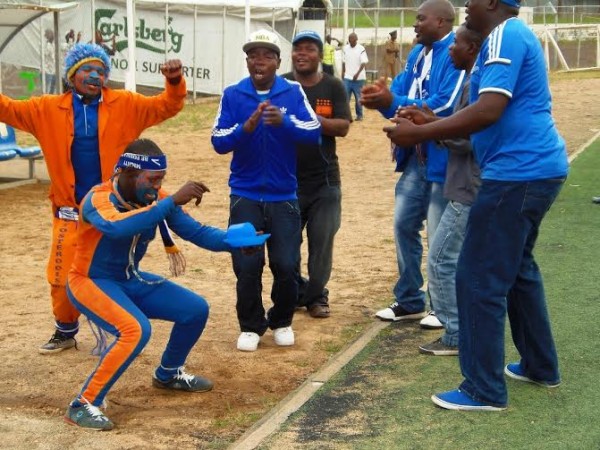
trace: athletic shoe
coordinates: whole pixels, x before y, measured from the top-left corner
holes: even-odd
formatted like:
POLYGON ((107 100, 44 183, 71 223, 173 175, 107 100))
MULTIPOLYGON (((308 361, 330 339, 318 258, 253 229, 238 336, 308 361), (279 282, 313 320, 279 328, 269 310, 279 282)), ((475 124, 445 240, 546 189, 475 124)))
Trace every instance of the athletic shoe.
POLYGON ((457 356, 459 353, 458 346, 449 346, 443 343, 441 338, 438 339, 428 344, 423 345, 419 347, 419 353, 426 354, 436 356, 457 356))
POLYGON ((39 353, 44 354, 48 354, 57 353, 62 351, 73 347, 77 348, 77 344, 74 337, 69 337, 57 329, 50 340, 39 348, 39 353))
POLYGON ((451 410, 472 411, 501 411, 506 409, 506 406, 498 407, 500 406, 493 406, 473 400, 459 389, 455 390, 433 395, 431 399, 433 403, 445 409, 451 410))
POLYGON ((113 429, 114 425, 100 409, 84 400, 86 402, 80 406, 74 406, 70 404, 64 417, 64 419, 68 424, 99 431, 107 431, 113 429))
POLYGON ((177 373, 171 380, 165 382, 160 380, 154 374, 152 382, 153 386, 158 388, 176 390, 190 392, 203 392, 210 391, 213 387, 212 381, 202 377, 189 374, 184 371, 184 366, 178 368, 177 373))
POLYGON ((526 376, 519 362, 515 363, 511 363, 506 365, 504 369, 504 373, 509 377, 516 380, 526 382, 532 383, 537 385, 549 388, 554 388, 558 387, 561 383, 561 381, 553 382, 549 382, 537 380, 532 379, 526 376))
POLYGON ((424 329, 442 329, 443 325, 436 316, 435 311, 430 311, 427 316, 424 317, 420 322, 420 327, 424 329))
POLYGON ((375 316, 380 319, 384 321, 391 321, 412 320, 421 319, 428 314, 424 311, 414 313, 406 310, 396 302, 395 302, 387 308, 381 310, 376 313, 375 316))
POLYGON ((241 351, 251 352, 256 351, 260 340, 260 336, 256 333, 252 332, 242 332, 238 338, 237 345, 237 349, 241 351))
POLYGON ((273 330, 273 334, 274 338, 276 344, 280 346, 290 346, 294 345, 295 341, 294 333, 290 325, 289 327, 284 327, 278 328, 273 330))
POLYGON ((313 304, 307 307, 309 315, 314 318, 326 318, 330 317, 330 309, 328 305, 317 304, 313 304))

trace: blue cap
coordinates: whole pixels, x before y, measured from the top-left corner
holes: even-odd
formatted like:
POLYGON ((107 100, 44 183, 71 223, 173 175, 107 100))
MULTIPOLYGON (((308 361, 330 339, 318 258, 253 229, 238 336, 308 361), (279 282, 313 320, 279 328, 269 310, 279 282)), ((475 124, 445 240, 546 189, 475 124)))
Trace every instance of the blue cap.
POLYGON ((296 34, 292 41, 292 46, 302 40, 311 40, 317 43, 320 51, 323 51, 323 42, 320 36, 317 32, 310 30, 305 30, 296 34))
POLYGON ((266 240, 272 235, 266 234, 257 235, 255 227, 250 223, 247 222, 238 224, 230 225, 226 233, 226 238, 223 240, 232 247, 246 247, 263 245, 266 240))
POLYGON ((521 4, 521 1, 519 0, 500 0, 501 2, 505 4, 513 7, 520 8, 521 4))

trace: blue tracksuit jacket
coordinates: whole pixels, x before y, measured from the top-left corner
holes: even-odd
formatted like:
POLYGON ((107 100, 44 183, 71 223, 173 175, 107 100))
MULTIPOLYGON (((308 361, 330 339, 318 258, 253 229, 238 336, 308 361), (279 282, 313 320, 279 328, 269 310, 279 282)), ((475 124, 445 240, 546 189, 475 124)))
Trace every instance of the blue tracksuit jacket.
MULTIPOLYGON (((428 88, 424 99, 409 98, 407 95, 414 80, 419 74, 417 67, 424 54, 425 47, 418 43, 411 51, 407 59, 405 70, 394 79, 390 88, 393 95, 392 105, 387 109, 379 111, 387 118, 393 117, 398 108, 414 104, 420 106, 424 103, 439 116, 448 116, 452 114, 454 104, 458 98, 465 76, 465 72, 455 68, 449 54, 449 48, 454 40, 454 32, 451 32, 443 39, 434 43, 432 47, 433 55, 431 68, 427 77, 428 88)), ((422 147, 427 151, 427 180, 435 182, 444 183, 448 156, 447 150, 431 141, 426 141, 422 147)), ((405 149, 404 155, 397 155, 398 171, 403 169, 402 164, 413 149, 405 149)))
POLYGON ((296 199, 297 184, 296 173, 296 144, 319 144, 321 136, 321 125, 307 100, 299 83, 277 76, 268 94, 269 103, 280 108, 283 114, 283 123, 279 127, 263 125, 262 120, 252 133, 246 133, 243 129, 243 125, 264 99, 260 97, 249 77, 225 89, 219 108, 212 132, 212 143, 217 153, 224 154, 233 151, 229 184, 232 194, 258 201, 283 201, 296 199))

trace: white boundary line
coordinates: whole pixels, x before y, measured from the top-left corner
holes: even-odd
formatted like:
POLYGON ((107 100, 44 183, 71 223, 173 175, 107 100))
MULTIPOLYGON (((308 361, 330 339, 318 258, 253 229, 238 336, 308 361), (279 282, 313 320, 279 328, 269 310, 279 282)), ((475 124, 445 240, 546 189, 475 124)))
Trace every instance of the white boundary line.
POLYGON ((236 441, 229 448, 233 450, 251 450, 257 448, 265 439, 279 428, 287 419, 293 413, 306 403, 321 386, 332 377, 360 352, 378 333, 393 322, 386 322, 378 321, 370 325, 362 335, 344 348, 315 373, 308 378, 302 385, 283 399, 264 416, 250 428, 236 441))
POLYGON ((575 159, 586 149, 596 140, 600 138, 600 130, 596 130, 596 134, 578 149, 572 154, 569 157, 569 162, 571 162, 575 159))

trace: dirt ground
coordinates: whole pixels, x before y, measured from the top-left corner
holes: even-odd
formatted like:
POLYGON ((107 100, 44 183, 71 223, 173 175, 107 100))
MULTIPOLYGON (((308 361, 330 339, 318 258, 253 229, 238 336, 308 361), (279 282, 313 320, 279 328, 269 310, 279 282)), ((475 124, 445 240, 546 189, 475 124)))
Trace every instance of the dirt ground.
MULTIPOLYGON (((118 427, 113 432, 96 434, 67 426, 62 420, 62 413, 98 360, 89 354, 93 341, 86 322, 82 322, 78 351, 70 350, 54 356, 41 356, 36 349, 52 335, 52 320, 45 271, 51 224, 46 183, 0 190, 3 222, 0 243, 0 298, 2 313, 0 340, 0 436, 0 448, 28 448, 51 449, 80 447, 110 449, 165 448, 216 448, 226 446, 304 380, 372 320, 373 312, 390 301, 396 270, 392 230, 393 191, 396 178, 390 162, 389 145, 380 129, 386 122, 375 112, 367 111, 365 121, 353 124, 348 137, 338 141, 343 181, 343 223, 336 242, 334 270, 330 284, 332 317, 325 320, 312 319, 304 312, 297 312, 293 321, 298 344, 288 349, 275 347, 270 331, 263 337, 258 352, 247 354, 236 351, 235 344, 239 331, 235 313, 235 283, 229 255, 211 253, 178 240, 188 260, 188 272, 177 281, 204 296, 211 305, 211 315, 205 332, 186 363, 189 372, 202 374, 215 381, 215 389, 210 393, 188 395, 154 390, 150 379, 167 339, 171 324, 155 322, 151 343, 110 392, 108 414, 118 427)), ((229 157, 215 154, 210 145, 208 128, 201 131, 169 133, 154 128, 143 135, 156 140, 171 158, 166 188, 174 189, 188 179, 200 179, 212 188, 200 207, 187 209, 201 222, 225 228, 227 220, 229 157)), ((600 92, 600 78, 574 81, 559 80, 553 83, 554 113, 559 128, 572 153, 597 132, 600 106, 590 92, 600 92)), ((156 243, 142 264, 144 268, 165 275, 169 267, 163 251, 156 243)), ((265 276, 265 304, 269 303, 270 280, 265 276)))

